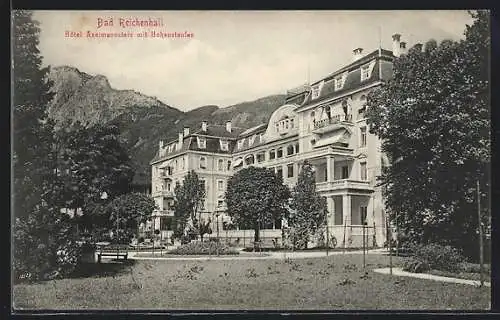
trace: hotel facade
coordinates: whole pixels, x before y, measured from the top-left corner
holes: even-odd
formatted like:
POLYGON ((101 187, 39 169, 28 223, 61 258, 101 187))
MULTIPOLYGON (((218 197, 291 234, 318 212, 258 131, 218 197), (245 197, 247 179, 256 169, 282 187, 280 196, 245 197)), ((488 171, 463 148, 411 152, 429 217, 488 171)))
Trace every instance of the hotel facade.
MULTIPOLYGON (((203 121, 198 129, 184 128, 176 140, 165 144, 160 140, 158 153, 152 161, 152 195, 159 209, 154 211, 150 227, 160 230, 163 238, 170 238, 174 198, 173 192, 176 182, 181 182, 188 171, 195 170, 205 185, 206 195, 203 214, 212 221, 212 233, 207 237, 224 237, 241 244, 253 242, 253 230, 241 230, 228 227, 230 220, 226 213, 224 197, 228 179, 237 171, 249 166, 272 168, 291 189, 296 185, 301 164, 306 160, 314 166, 317 192, 326 198, 328 209, 328 228, 330 236, 334 236, 338 246, 360 247, 364 241, 369 246, 383 246, 386 240, 387 225, 381 189, 377 184, 377 179, 388 160, 381 151, 381 142, 377 136, 369 133, 365 115, 367 109, 366 98, 369 92, 392 78, 394 58, 406 52, 406 42, 400 42, 400 35, 394 34, 392 51, 379 48, 365 55, 362 48, 353 50, 353 60, 344 67, 313 83, 288 91, 284 104, 273 112, 268 122, 246 130, 231 127, 231 121, 223 125, 212 125, 203 121)), ((286 221, 277 221, 262 227, 261 234, 264 241, 281 241, 286 221)))

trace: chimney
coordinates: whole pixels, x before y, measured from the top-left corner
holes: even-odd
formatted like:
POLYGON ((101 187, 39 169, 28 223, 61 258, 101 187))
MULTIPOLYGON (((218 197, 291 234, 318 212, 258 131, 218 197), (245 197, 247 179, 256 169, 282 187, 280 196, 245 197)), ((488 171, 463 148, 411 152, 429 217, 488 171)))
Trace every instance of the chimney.
POLYGON ((179 132, 178 136, 178 140, 180 141, 178 141, 179 149, 182 148, 183 142, 183 132, 179 132))
POLYGON ((202 121, 202 131, 205 132, 207 131, 207 121, 202 121))
POLYGON ((189 127, 184 127, 184 131, 183 136, 185 137, 189 135, 189 131, 190 131, 189 127))
POLYGON ((362 54, 363 48, 357 48, 353 50, 353 62, 356 61, 362 57, 362 54))
POLYGON ((231 121, 227 121, 226 124, 226 131, 231 133, 232 132, 231 121))
POLYGON ((406 54, 407 52, 406 46, 406 42, 400 42, 400 54, 406 54))
POLYGON ((393 54, 395 57, 399 57, 400 55, 400 41, 401 35, 399 34, 394 34, 392 37, 393 43, 393 47, 392 45, 393 50, 393 54))

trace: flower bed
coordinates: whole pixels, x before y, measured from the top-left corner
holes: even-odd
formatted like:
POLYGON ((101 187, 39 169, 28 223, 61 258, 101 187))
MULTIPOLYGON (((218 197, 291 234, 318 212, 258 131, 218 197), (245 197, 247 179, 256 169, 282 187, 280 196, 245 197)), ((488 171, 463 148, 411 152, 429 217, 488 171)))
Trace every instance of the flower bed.
POLYGON ((238 255, 239 253, 236 249, 224 244, 218 242, 212 241, 206 242, 191 242, 187 244, 183 245, 168 252, 168 254, 183 255, 212 255, 216 254, 223 255, 238 255))

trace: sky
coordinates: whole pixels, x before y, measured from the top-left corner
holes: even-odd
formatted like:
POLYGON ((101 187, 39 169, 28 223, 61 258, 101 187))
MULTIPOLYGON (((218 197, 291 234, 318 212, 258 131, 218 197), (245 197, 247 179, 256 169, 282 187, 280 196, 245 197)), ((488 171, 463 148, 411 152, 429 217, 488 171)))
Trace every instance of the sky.
POLYGON ((431 38, 440 41, 446 39, 462 39, 466 24, 471 24, 472 20, 466 11, 444 11, 428 10, 421 11, 151 11, 36 11, 33 18, 40 22, 40 48, 44 64, 53 66, 68 65, 92 75, 100 74, 107 77, 112 87, 116 89, 132 89, 157 98, 169 105, 185 111, 206 105, 217 105, 222 107, 275 94, 279 94, 308 82, 316 81, 351 62, 354 48, 363 48, 364 55, 378 49, 380 43, 383 49, 392 50, 392 34, 401 33, 401 41, 407 42, 409 47, 416 43, 424 43, 431 38), (156 27, 138 26, 119 26, 120 19, 161 19, 163 26, 156 27), (136 33, 153 31, 167 33, 191 33, 192 37, 178 38, 138 37, 136 33), (86 32, 130 32, 135 36, 127 38, 86 38, 86 32), (98 27, 98 18, 109 21, 113 17, 113 26, 98 27), (65 31, 83 32, 82 37, 65 37, 65 31))

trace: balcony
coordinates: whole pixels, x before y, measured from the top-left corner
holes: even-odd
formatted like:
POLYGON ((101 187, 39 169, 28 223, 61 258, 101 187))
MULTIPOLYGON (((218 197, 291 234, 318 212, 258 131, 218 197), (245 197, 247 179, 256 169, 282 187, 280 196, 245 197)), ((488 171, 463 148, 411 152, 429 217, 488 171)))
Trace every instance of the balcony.
POLYGON ((335 180, 328 182, 320 182, 316 183, 316 188, 318 192, 323 192, 339 190, 351 189, 355 189, 367 191, 373 191, 373 189, 370 185, 369 181, 365 181, 348 179, 338 179, 340 180, 335 180))
POLYGON ((352 125, 352 114, 348 114, 346 115, 337 115, 333 116, 330 118, 317 121, 314 124, 313 132, 321 134, 322 133, 338 129, 343 127, 347 124, 348 125, 352 125))
POLYGON ((172 191, 162 190, 158 190, 160 191, 153 191, 152 194, 153 197, 172 197, 174 196, 172 191))
POLYGON ((162 172, 160 172, 159 175, 160 178, 165 179, 170 178, 170 177, 172 174, 172 172, 164 171, 162 172))
POLYGON ((168 216, 172 216, 174 215, 174 211, 172 210, 153 210, 152 215, 154 217, 168 216))

